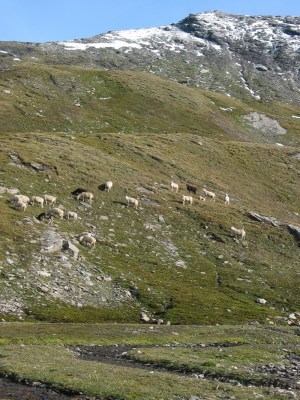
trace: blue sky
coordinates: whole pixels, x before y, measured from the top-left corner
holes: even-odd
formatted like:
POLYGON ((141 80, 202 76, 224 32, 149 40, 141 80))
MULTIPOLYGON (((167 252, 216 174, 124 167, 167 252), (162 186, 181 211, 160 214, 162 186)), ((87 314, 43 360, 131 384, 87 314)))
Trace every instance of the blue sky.
POLYGON ((121 30, 154 27, 165 25, 179 21, 190 14, 216 10, 235 14, 262 15, 300 16, 300 0, 0 0, 1 19, 0 30, 0 41, 44 42, 51 41, 69 40, 89 37, 112 30, 121 30))

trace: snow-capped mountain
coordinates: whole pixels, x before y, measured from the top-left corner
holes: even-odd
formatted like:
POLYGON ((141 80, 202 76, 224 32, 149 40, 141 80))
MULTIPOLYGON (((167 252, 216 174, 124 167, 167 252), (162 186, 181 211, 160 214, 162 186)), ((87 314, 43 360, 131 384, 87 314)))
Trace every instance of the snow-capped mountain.
POLYGON ((87 39, 51 43, 18 45, 6 42, 0 43, 1 56, 10 54, 20 60, 30 56, 37 60, 44 60, 48 63, 70 64, 81 65, 101 69, 143 70, 185 84, 224 93, 228 95, 243 98, 249 96, 257 100, 269 100, 273 99, 300 104, 299 80, 300 62, 300 17, 246 16, 225 14, 221 12, 209 12, 190 16, 175 24, 153 28, 110 32, 87 39))

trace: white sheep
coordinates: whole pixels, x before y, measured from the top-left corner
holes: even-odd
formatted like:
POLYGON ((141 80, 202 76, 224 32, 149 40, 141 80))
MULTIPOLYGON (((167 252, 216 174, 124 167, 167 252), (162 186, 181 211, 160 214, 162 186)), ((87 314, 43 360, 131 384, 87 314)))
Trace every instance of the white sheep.
POLYGON ((111 181, 107 181, 105 184, 105 191, 106 189, 109 193, 110 191, 111 190, 113 186, 113 182, 111 181))
POLYGON ((16 194, 15 196, 14 194, 10 200, 10 203, 13 204, 15 204, 19 202, 29 203, 30 200, 28 196, 19 194, 16 194))
POLYGON ((56 203, 57 197, 50 195, 45 194, 43 197, 46 205, 49 203, 49 206, 53 206, 56 203))
POLYGON ((205 197, 201 196, 199 196, 199 200, 201 201, 205 201, 207 199, 205 197))
POLYGON ((22 210, 24 213, 27 207, 27 203, 20 200, 14 204, 15 208, 19 210, 22 210))
POLYGON ((67 211, 65 215, 65 216, 67 220, 71 220, 76 221, 78 218, 78 214, 76 212, 68 211, 67 211))
POLYGON ((94 248, 96 244, 96 238, 90 233, 85 233, 79 237, 79 242, 84 245, 94 248))
POLYGON ((205 199, 207 196, 210 197, 214 202, 216 198, 216 197, 215 193, 207 190, 204 188, 203 189, 205 195, 205 199))
POLYGON ((230 201, 229 195, 226 193, 225 196, 225 205, 229 205, 230 201))
POLYGON ((244 240, 246 236, 246 233, 244 229, 242 228, 243 229, 238 229, 234 227, 231 227, 231 230, 234 234, 235 238, 241 238, 241 240, 244 240))
POLYGON ((52 216, 55 217, 55 216, 61 219, 63 219, 64 215, 64 211, 62 209, 58 208, 53 208, 49 210, 48 210, 47 214, 52 216))
POLYGON ((77 200, 85 202, 89 202, 87 203, 91 204, 93 199, 94 199, 94 195, 90 192, 84 192, 80 193, 77 197, 77 200))
POLYGON ((44 205, 44 201, 45 201, 43 197, 37 196, 32 196, 31 198, 31 202, 33 206, 36 202, 42 209, 44 205))
POLYGON ((183 195, 182 197, 183 205, 185 205, 185 203, 188 203, 192 205, 193 203, 193 197, 191 196, 183 195))
POLYGON ((179 189, 179 185, 176 183, 172 181, 171 181, 170 185, 171 189, 171 191, 175 191, 177 193, 179 189))
POLYGON ((135 208, 136 210, 138 207, 138 203, 139 203, 137 199, 131 197, 125 196, 127 202, 127 206, 128 208, 131 203, 135 208))

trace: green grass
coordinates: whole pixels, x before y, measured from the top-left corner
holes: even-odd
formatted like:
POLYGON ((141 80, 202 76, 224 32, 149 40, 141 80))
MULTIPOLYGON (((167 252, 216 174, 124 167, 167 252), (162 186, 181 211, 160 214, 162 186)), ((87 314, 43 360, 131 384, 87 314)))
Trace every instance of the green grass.
MULTIPOLYGON (((23 323, 0 323, 0 352, 1 358, 0 367, 1 373, 22 381, 40 381, 55 389, 94 396, 98 396, 104 399, 176 399, 180 396, 186 398, 197 396, 218 399, 226 394, 237 399, 250 399, 254 396, 260 395, 267 399, 290 399, 292 395, 287 391, 278 388, 278 379, 275 388, 269 387, 273 377, 257 373, 255 367, 271 364, 280 364, 289 365, 289 360, 284 356, 295 353, 300 342, 292 329, 286 328, 275 330, 266 327, 236 326, 217 327, 183 326, 152 326, 134 325, 110 324, 61 324, 37 323, 33 324, 23 323), (77 346, 82 345, 114 345, 147 346, 127 352, 127 357, 143 363, 152 364, 152 369, 143 369, 84 360, 76 358, 74 351, 65 346, 77 346), (194 375, 182 375, 171 371, 192 371, 194 375), (203 372, 209 379, 196 379, 195 376, 203 372), (157 369, 158 366, 164 366, 164 371, 157 369), (229 379, 239 382, 238 386, 229 379), (206 347, 213 344, 217 347, 206 347), (244 383, 252 383, 249 387, 244 383), (219 378, 227 381, 222 383, 219 378)), ((280 385, 285 386, 284 379, 280 385)))
POLYGON ((297 146, 299 142, 299 124, 291 116, 297 114, 297 107, 274 102, 266 104, 255 101, 244 102, 219 94, 197 89, 189 88, 177 83, 159 78, 150 74, 139 72, 109 71, 99 71, 92 69, 67 66, 46 66, 40 63, 25 62, 21 65, 3 71, 0 81, 0 112, 1 132, 43 132, 52 131, 72 135, 81 132, 88 133, 158 133, 190 133, 223 139, 234 139, 250 141, 274 143, 280 140, 276 137, 266 137, 250 128, 241 117, 253 111, 261 112, 276 120, 288 130, 286 135, 279 137, 282 143, 297 146), (75 106, 75 100, 80 100, 81 107, 75 106), (222 111, 229 107, 233 108, 231 112, 222 111), (11 94, 6 94, 3 90, 9 90, 11 94))

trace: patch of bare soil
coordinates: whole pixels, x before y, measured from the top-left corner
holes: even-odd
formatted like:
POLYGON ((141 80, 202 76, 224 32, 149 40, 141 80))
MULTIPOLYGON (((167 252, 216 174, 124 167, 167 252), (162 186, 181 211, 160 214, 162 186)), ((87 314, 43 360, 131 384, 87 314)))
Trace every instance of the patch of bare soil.
MULTIPOLYGON (((126 353, 131 350, 136 348, 143 347, 148 347, 146 346, 129 346, 122 345, 118 346, 82 346, 74 348, 73 349, 77 354, 78 357, 89 361, 93 361, 106 363, 114 365, 120 365, 128 367, 137 368, 142 369, 140 368, 152 369, 157 367, 149 364, 145 364, 137 361, 126 358, 126 353)), ((158 369, 163 369, 162 367, 158 369)))
POLYGON ((61 393, 52 389, 47 388, 46 386, 39 382, 34 383, 32 386, 29 386, 21 383, 17 383, 5 378, 0 378, 0 400, 101 400, 100 398, 90 397, 78 395, 70 395, 61 393))

